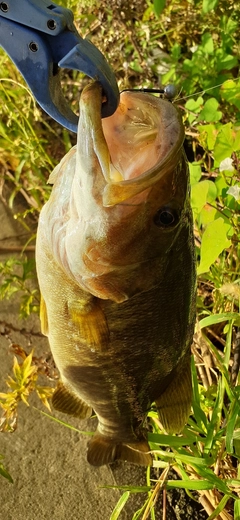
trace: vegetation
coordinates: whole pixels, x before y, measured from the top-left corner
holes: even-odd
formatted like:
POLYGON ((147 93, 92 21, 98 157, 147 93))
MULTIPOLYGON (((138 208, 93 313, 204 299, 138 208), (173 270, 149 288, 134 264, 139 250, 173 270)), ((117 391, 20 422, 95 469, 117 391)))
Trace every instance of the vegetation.
MULTIPOLYGON (((239 270, 240 134, 240 80, 238 76, 240 7, 237 0, 134 0, 129 8, 125 0, 87 0, 79 6, 77 0, 59 0, 60 4, 74 10, 76 23, 82 35, 91 39, 107 57, 115 72, 120 88, 158 87, 174 82, 179 92, 174 102, 182 113, 186 134, 185 148, 190 165, 192 206, 194 215, 198 276, 197 320, 193 346, 192 372, 194 393, 193 412, 181 436, 169 436, 163 431, 153 407, 148 417, 150 446, 155 455, 154 466, 160 470, 160 477, 154 481, 147 470, 147 487, 126 487, 120 500, 111 516, 111 520, 116 520, 131 493, 147 491, 148 497, 141 509, 135 513, 133 520, 155 518, 154 505, 159 492, 174 487, 183 487, 189 492, 196 491, 211 520, 218 518, 223 520, 240 519, 240 386, 238 373, 240 352, 239 324, 240 284, 239 270), (180 475, 178 480, 167 480, 170 466, 180 475)), ((33 97, 10 60, 1 51, 0 58, 0 163, 2 181, 8 189, 5 198, 12 209, 16 198, 22 196, 26 210, 14 216, 22 225, 27 237, 26 252, 22 254, 21 260, 12 258, 0 266, 3 282, 0 292, 2 298, 10 297, 17 292, 22 295, 21 316, 38 310, 39 296, 29 288, 29 277, 33 274, 32 265, 26 253, 30 242, 34 241, 39 211, 49 195, 50 188, 45 184, 51 169, 74 143, 76 138, 53 122, 37 108, 33 97)), ((23 363, 14 362, 14 379, 8 379, 9 393, 0 395, 0 402, 4 412, 3 431, 14 428, 17 404, 21 400, 27 401, 30 391, 37 391, 45 405, 52 389, 37 386, 38 371, 34 360, 22 351, 23 363)), ((88 79, 76 71, 66 71, 63 75, 63 88, 74 110, 78 103, 79 91, 88 79)), ((0 473, 10 479, 1 462, 0 473)))

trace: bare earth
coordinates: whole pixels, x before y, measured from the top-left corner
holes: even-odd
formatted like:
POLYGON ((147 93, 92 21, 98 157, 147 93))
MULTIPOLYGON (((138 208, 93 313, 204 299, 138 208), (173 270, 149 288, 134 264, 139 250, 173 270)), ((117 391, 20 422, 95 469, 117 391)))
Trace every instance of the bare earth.
MULTIPOLYGON (((0 453, 5 457, 4 462, 14 481, 13 485, 0 476, 0 520, 109 520, 122 491, 117 489, 103 489, 102 486, 131 485, 146 485, 145 469, 118 462, 112 465, 94 469, 86 462, 87 437, 71 430, 43 416, 40 412, 44 408, 35 396, 31 401, 31 407, 21 404, 17 429, 14 434, 0 433, 0 453)), ((5 381, 12 368, 13 360, 13 353, 9 351, 10 342, 18 343, 29 352, 34 346, 34 354, 39 357, 49 352, 48 341, 40 334, 40 324, 37 316, 32 316, 27 320, 18 319, 19 309, 18 300, 0 301, 0 391, 6 391, 5 381)), ((198 503, 187 498, 183 490, 167 494, 167 520, 195 519, 204 520, 207 516, 198 503)), ((22 231, 4 204, 0 200, 0 262, 11 255, 6 251, 1 255, 1 247, 12 247, 20 244, 18 237, 22 231)), ((147 498, 147 494, 133 494, 119 517, 122 520, 132 519, 134 512, 142 506, 147 498)), ((93 431, 96 427, 94 420, 79 421, 54 412, 54 416, 84 431, 93 431)), ((156 509, 156 520, 162 519, 161 494, 156 509)), ((49 384, 45 379, 44 384, 49 384)))

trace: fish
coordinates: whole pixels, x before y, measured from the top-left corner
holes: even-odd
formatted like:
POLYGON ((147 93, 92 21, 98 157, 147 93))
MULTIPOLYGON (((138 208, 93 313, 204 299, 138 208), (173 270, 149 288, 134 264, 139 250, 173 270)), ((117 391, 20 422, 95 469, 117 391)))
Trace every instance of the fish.
POLYGON ((104 98, 100 84, 95 80, 84 88, 80 97, 80 112, 76 145, 66 154, 50 175, 49 182, 53 187, 49 200, 41 210, 37 232, 36 255, 37 272, 41 294, 40 317, 42 331, 48 338, 53 357, 60 374, 60 379, 52 398, 52 404, 55 409, 81 419, 90 418, 94 410, 98 420, 98 426, 88 446, 87 459, 92 466, 99 466, 119 460, 147 466, 152 464, 153 458, 147 438, 147 415, 153 404, 163 428, 168 433, 182 432, 191 411, 192 391, 190 361, 195 319, 196 278, 192 213, 190 203, 188 166, 183 147, 184 129, 181 116, 177 108, 169 101, 148 93, 125 91, 121 93, 119 106, 111 117, 101 120, 101 109, 104 98))

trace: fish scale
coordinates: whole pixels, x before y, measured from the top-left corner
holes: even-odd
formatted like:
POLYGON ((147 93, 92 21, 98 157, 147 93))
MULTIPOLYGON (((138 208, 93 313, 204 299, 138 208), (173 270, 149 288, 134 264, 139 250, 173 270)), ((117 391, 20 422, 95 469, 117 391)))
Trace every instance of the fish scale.
POLYGON ((60 382, 53 395, 53 406, 60 411, 82 418, 90 416, 92 408, 99 419, 98 428, 89 444, 87 458, 90 463, 97 466, 110 463, 117 459, 150 466, 152 461, 144 425, 148 410, 154 401, 164 429, 170 433, 182 431, 190 413, 192 396, 190 362, 190 352, 195 320, 196 279, 192 215, 189 200, 189 174, 183 148, 184 130, 178 110, 169 102, 144 93, 125 92, 121 94, 119 107, 113 116, 101 121, 102 94, 100 85, 95 82, 85 88, 81 96, 77 146, 70 151, 51 174, 50 181, 54 184, 50 198, 41 211, 38 228, 36 254, 38 276, 41 293, 41 314, 42 332, 47 335, 53 356, 60 373, 60 382))

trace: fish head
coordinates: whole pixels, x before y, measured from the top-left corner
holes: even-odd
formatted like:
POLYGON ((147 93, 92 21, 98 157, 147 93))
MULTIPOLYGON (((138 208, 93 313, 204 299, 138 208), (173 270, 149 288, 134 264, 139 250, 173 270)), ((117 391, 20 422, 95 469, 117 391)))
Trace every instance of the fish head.
POLYGON ((187 166, 183 150, 184 131, 181 117, 177 109, 170 102, 145 93, 125 92, 121 93, 119 106, 111 117, 101 120, 101 109, 103 100, 101 86, 95 81, 83 90, 80 100, 80 113, 74 171, 71 178, 71 186, 64 230, 64 250, 64 267, 78 283, 83 288, 99 298, 121 302, 135 294, 150 289, 157 284, 159 272, 164 272, 167 257, 183 226, 189 225, 188 180, 187 166))

